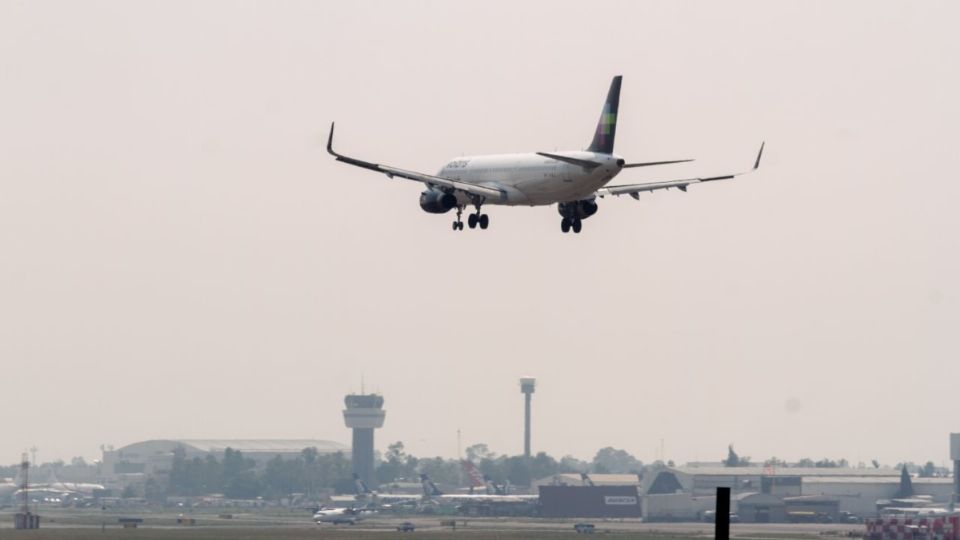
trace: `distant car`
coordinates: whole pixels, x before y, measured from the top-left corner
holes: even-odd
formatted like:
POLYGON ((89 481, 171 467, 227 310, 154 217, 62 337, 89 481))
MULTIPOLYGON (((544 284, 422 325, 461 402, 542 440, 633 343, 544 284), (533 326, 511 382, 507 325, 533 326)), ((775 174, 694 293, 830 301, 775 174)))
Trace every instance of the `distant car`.
POLYGON ((840 523, 857 524, 862 522, 861 518, 848 511, 841 511, 838 516, 838 522, 840 523))
MULTIPOLYGON (((703 513, 702 518, 704 522, 714 523, 716 520, 716 514, 714 510, 708 510, 703 513)), ((733 512, 729 512, 729 523, 738 523, 741 521, 739 515, 733 512)))
POLYGON ((578 523, 574 525, 575 532, 582 534, 593 534, 595 530, 594 524, 590 523, 578 523))
POLYGON ((396 530, 400 532, 414 532, 415 528, 414 524, 408 521, 402 523, 397 526, 396 530))

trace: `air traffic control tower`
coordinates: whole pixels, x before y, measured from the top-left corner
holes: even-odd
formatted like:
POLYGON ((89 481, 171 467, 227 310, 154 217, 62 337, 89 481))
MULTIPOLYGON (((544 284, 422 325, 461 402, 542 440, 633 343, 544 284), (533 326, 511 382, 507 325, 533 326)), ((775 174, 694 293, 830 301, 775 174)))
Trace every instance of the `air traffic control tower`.
POLYGON ((384 398, 379 394, 350 394, 345 397, 344 421, 347 427, 353 429, 352 444, 352 461, 354 472, 369 486, 374 486, 374 429, 382 427, 384 422, 386 412, 383 408, 384 398))

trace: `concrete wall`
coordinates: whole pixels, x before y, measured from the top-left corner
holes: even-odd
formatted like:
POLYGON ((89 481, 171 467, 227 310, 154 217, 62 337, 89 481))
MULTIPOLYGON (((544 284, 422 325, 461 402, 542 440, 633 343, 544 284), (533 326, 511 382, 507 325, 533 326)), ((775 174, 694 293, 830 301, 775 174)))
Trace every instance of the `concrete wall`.
POLYGON ((642 514, 645 521, 701 521, 704 511, 716 509, 716 497, 696 497, 689 493, 677 493, 673 494, 647 495, 642 498, 642 514))

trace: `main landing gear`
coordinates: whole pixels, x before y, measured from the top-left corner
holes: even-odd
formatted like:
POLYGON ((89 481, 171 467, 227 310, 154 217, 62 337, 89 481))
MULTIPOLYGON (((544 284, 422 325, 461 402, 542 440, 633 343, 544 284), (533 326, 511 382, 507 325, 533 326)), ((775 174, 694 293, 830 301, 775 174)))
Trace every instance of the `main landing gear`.
POLYGON ((580 233, 582 228, 582 224, 581 219, 576 217, 572 218, 564 217, 561 222, 561 229, 563 233, 568 233, 572 229, 574 233, 580 233))
MULTIPOLYGON (((474 229, 479 225, 480 229, 487 229, 490 221, 488 215, 480 213, 480 207, 478 204, 477 208, 477 212, 469 215, 468 217, 467 224, 470 229, 474 229)), ((453 230, 463 230, 464 225, 461 216, 464 206, 457 206, 457 220, 453 222, 453 230)))

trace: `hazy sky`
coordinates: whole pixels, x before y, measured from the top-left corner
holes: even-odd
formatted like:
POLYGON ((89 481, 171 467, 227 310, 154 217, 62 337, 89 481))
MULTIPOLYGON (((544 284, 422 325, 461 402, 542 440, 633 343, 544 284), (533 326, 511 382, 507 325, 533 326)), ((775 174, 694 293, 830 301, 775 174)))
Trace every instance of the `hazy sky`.
POLYGON ((483 441, 502 454, 522 451, 521 375, 536 375, 533 449, 588 458, 602 445, 622 447, 646 461, 657 458, 662 439, 667 459, 719 460, 729 443, 753 458, 947 461, 949 432, 960 430, 955 414, 958 379, 960 143, 960 9, 955 2, 335 2, 17 2, 0 1, 0 357, 3 361, 1 462, 12 463, 33 444, 41 460, 99 455, 99 444, 121 445, 150 438, 318 438, 350 443, 341 415, 343 394, 366 386, 384 393, 388 412, 376 446, 401 439, 414 454, 455 456, 459 428, 464 446, 483 441), (631 162, 696 157, 694 164, 624 171, 619 184, 748 169, 762 139, 768 144, 760 172, 734 181, 603 201, 580 235, 561 235, 556 208, 489 208, 490 230, 451 232, 452 215, 426 215, 417 204, 421 185, 336 163, 323 150, 330 121, 338 121, 338 149, 359 157, 430 173, 454 155, 581 148, 588 144, 612 75, 624 75, 616 149, 631 162))

